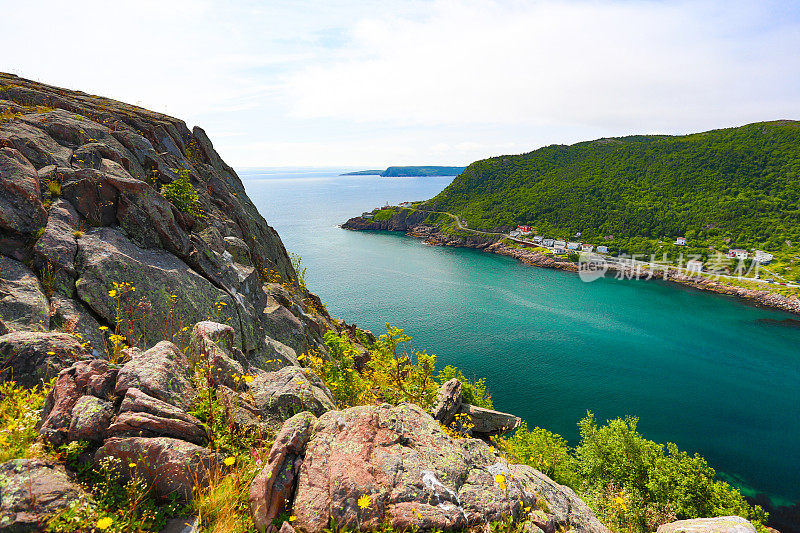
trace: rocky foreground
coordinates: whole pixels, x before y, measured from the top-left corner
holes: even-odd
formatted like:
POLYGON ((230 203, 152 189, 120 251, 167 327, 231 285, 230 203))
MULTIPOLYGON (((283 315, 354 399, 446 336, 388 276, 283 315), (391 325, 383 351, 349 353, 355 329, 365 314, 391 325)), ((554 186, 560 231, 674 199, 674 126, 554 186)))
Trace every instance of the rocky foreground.
MULTIPOLYGON (((54 380, 37 425, 38 441, 20 457, 0 464, 0 533, 44 530, 54 515, 88 506, 96 488, 79 482, 75 464, 57 459, 68 450, 78 450, 80 462, 127 480, 139 480, 158 501, 187 501, 229 473, 236 462, 219 451, 212 432, 217 407, 224 414, 226 425, 261 442, 274 441, 262 470, 248 488, 253 524, 260 530, 323 532, 334 521, 352 529, 371 530, 385 524, 400 530, 485 528, 494 521, 509 520, 526 532, 608 532, 578 495, 529 466, 511 464, 483 439, 518 427, 519 418, 462 403, 458 381, 443 385, 437 407, 430 413, 414 405, 370 405, 341 409, 324 381, 300 363, 306 353, 328 354, 323 336, 327 330, 350 336, 354 344, 371 335, 330 317, 317 297, 306 290, 278 236, 257 212, 235 171, 223 162, 201 128, 188 129, 182 121, 119 102, 0 74, 0 379, 33 389, 54 380), (457 414, 468 413, 476 424, 471 438, 456 438, 443 429, 457 414)), ((188 517, 169 526, 181 531, 205 526, 198 517, 188 517)), ((80 527, 79 531, 111 528, 110 517, 80 527)))

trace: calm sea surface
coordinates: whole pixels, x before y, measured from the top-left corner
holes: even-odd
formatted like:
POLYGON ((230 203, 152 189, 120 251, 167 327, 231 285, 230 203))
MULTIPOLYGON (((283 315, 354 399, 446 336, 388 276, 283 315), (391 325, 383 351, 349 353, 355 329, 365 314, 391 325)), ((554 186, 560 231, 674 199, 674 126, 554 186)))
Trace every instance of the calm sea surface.
POLYGON ((472 250, 429 246, 400 234, 345 231, 336 225, 378 205, 431 198, 453 178, 382 178, 375 176, 338 176, 339 171, 250 169, 240 172, 248 193, 266 219, 279 233, 288 250, 301 255, 309 287, 321 297, 332 314, 379 334, 387 321, 413 335, 413 348, 438 355, 439 367, 454 363, 470 377, 486 377, 497 409, 512 412, 577 444, 577 423, 590 409, 600 421, 629 414, 640 418, 639 431, 646 437, 660 442, 675 441, 682 449, 702 454, 720 472, 751 495, 755 491, 769 494, 776 505, 800 501, 800 329, 769 322, 792 317, 785 313, 755 308, 730 298, 692 290, 661 282, 603 279, 585 284, 574 274, 524 266, 508 258, 472 250))

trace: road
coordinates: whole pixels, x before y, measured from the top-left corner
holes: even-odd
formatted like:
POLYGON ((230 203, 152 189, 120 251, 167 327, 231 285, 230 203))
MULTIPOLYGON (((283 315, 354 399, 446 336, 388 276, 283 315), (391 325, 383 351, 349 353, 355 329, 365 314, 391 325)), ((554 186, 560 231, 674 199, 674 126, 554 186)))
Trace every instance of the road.
MULTIPOLYGON (((470 228, 461 220, 459 216, 449 212, 422 210, 411 207, 404 208, 425 213, 443 214, 447 215, 454 219, 459 229, 463 231, 468 231, 477 234, 496 236, 500 236, 521 244, 531 245, 553 251, 555 247, 550 247, 513 237, 511 235, 499 232, 487 232, 470 228)), ((665 265, 657 263, 626 258, 622 260, 614 256, 592 252, 592 255, 603 258, 607 262, 625 266, 638 267, 648 267, 651 269, 663 269, 665 265)), ((722 274, 713 274, 714 276, 734 280, 740 280, 768 285, 776 285, 777 283, 770 283, 766 279, 746 278, 722 274)), ((782 279, 784 282, 778 285, 789 287, 800 288, 800 284, 794 284, 790 283, 783 277, 778 275, 762 266, 760 268, 776 278, 782 279)), ((684 267, 669 265, 669 269, 681 271, 688 274, 697 273, 696 269, 691 269, 684 267)))

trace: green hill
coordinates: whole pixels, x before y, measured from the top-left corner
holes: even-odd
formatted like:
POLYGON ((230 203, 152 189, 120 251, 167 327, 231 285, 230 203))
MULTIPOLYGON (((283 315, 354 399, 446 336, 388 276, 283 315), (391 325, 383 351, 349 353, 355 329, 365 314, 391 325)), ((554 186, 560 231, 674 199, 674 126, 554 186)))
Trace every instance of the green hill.
POLYGON ((465 167, 444 166, 390 166, 380 174, 383 177, 414 177, 445 176, 456 176, 464 171, 465 167))
POLYGON ((650 251, 659 238, 672 239, 684 235, 697 245, 718 241, 744 247, 780 248, 787 241, 800 242, 800 121, 775 121, 682 136, 635 136, 597 140, 570 145, 552 145, 521 155, 496 157, 471 163, 442 193, 426 203, 428 207, 461 215, 471 228, 486 229, 519 224, 530 224, 543 234, 570 236, 582 231, 582 240, 608 241, 621 251, 650 251))

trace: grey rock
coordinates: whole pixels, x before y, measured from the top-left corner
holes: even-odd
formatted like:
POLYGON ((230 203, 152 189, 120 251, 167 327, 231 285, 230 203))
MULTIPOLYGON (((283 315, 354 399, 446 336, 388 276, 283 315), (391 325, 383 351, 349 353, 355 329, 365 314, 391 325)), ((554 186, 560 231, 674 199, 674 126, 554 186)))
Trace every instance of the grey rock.
POLYGON ((51 516, 65 509, 85 495, 84 490, 70 479, 63 467, 38 459, 16 459, 0 464, 0 533, 19 533, 35 531, 44 531, 48 520, 51 516))
POLYGON ((437 398, 437 403, 431 413, 434 418, 442 424, 446 426, 450 425, 455 415, 460 409, 462 402, 462 391, 463 387, 458 379, 454 378, 441 385, 437 398))
POLYGON ((464 403, 462 403, 458 411, 461 414, 467 415, 471 422, 472 426, 469 433, 474 436, 484 438, 496 435, 501 435, 509 432, 519 427, 521 423, 521 419, 515 415, 479 407, 464 403))
POLYGON ((112 325, 116 316, 115 302, 108 296, 108 291, 113 288, 113 282, 130 282, 137 288, 129 297, 145 298, 151 309, 143 320, 137 322, 135 326, 147 344, 152 344, 175 333, 185 324, 193 324, 217 313, 217 301, 227 305, 220 305, 218 321, 228 323, 237 328, 240 323, 235 304, 230 296, 171 254, 163 250, 146 250, 137 246, 117 230, 110 228, 101 228, 88 232, 79 240, 76 267, 81 274, 76 283, 77 294, 93 311, 112 325), (173 304, 171 295, 177 296, 173 304))
POLYGON ((26 266, 22 263, 5 256, 0 256, 0 322, 7 331, 25 330, 32 331, 46 331, 49 327, 49 303, 43 288, 36 275, 26 266))
POLYGON ((12 380, 25 387, 33 387, 49 380, 58 375, 60 371, 72 365, 75 361, 89 357, 77 339, 65 333, 16 331, 0 337, 0 380, 7 381, 12 380))
MULTIPOLYGON (((76 274, 74 264, 77 247, 75 232, 78 228, 80 223, 80 216, 70 203, 60 198, 55 200, 49 210, 49 215, 44 233, 37 241, 34 248, 38 256, 51 264, 53 268, 63 270, 73 278, 76 274)), ((71 295, 71 289, 60 291, 67 295, 71 295)))
POLYGON ((192 516, 190 517, 186 517, 174 518, 168 521, 165 527, 161 531, 161 533, 200 533, 200 522, 199 517, 192 516))
POLYGON ((318 415, 335 408, 335 402, 332 394, 320 379, 312 371, 294 366, 287 366, 277 371, 260 374, 249 385, 250 393, 255 402, 255 406, 269 419, 282 422, 300 412, 305 411, 318 415))
POLYGON ((110 402, 102 400, 94 396, 86 395, 78 399, 73 409, 71 420, 68 432, 68 441, 75 441, 84 440, 89 441, 102 441, 108 428, 114 412, 113 406, 110 402))

